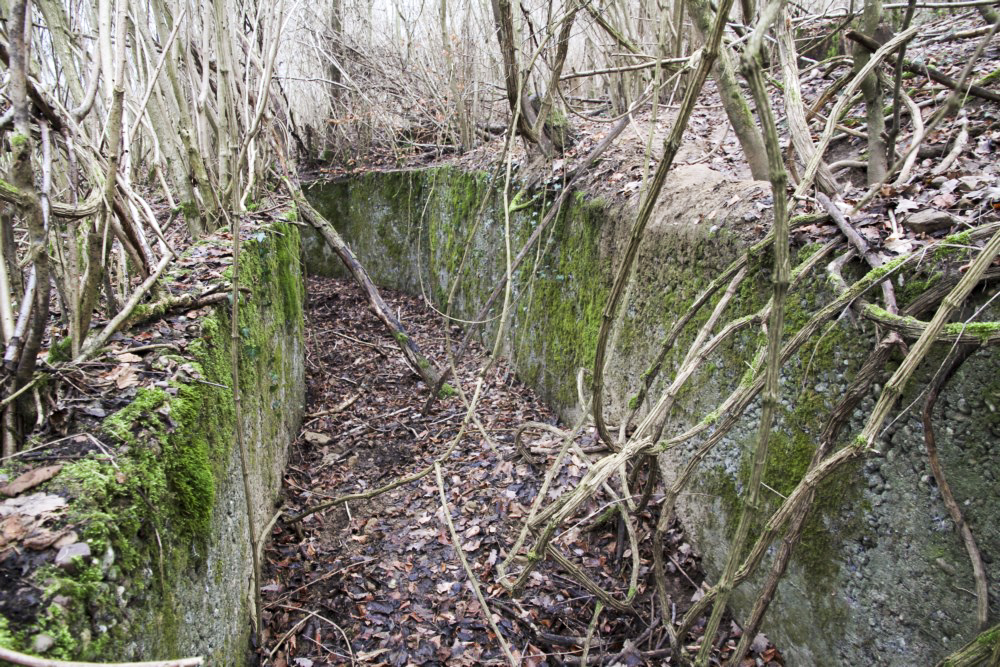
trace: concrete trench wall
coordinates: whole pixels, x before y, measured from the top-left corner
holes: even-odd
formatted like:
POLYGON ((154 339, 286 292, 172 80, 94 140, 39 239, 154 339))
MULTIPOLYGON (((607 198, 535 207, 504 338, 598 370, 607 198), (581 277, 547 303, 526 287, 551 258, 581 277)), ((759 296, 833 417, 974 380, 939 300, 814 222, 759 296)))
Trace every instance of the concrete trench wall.
MULTIPOLYGON (((304 405, 303 289, 297 226, 278 223, 257 233, 243 245, 240 282, 251 289, 241 307, 241 353, 242 424, 235 421, 231 382, 229 306, 228 300, 192 322, 199 332, 182 353, 161 355, 152 365, 174 379, 139 391, 132 403, 107 418, 96 437, 118 445, 114 467, 105 457, 89 455, 68 465, 42 489, 69 498, 65 518, 93 553, 66 572, 47 564, 35 572, 33 585, 45 592, 33 623, 24 625, 18 609, 0 608, 0 645, 35 653, 44 646, 43 657, 104 662, 154 660, 201 655, 209 666, 246 665, 250 656, 249 634, 252 605, 251 563, 244 489, 235 432, 240 427, 247 445, 250 483, 258 534, 274 513, 290 443, 298 432, 304 405)), ((225 252, 214 247, 223 242, 208 240, 186 253, 197 262, 212 261, 225 252)))
MULTIPOLYGON (((929 665, 975 636, 973 582, 969 561, 929 474, 918 410, 896 417, 878 445, 881 453, 830 479, 764 626, 792 665, 929 665)), ((312 189, 310 196, 347 239, 378 284, 425 295, 443 309, 455 275, 459 277, 452 312, 462 318, 474 317, 504 269, 502 202, 483 175, 441 168, 420 171, 373 174, 312 189), (488 199, 478 227, 475 214, 484 196, 488 199)), ((730 183, 706 167, 686 167, 672 173, 641 248, 636 275, 628 290, 624 321, 616 328, 608 375, 609 412, 619 415, 658 350, 658 341, 703 287, 761 233, 770 192, 763 183, 730 183)), ((632 213, 613 210, 603 202, 574 197, 551 231, 543 236, 543 250, 518 274, 506 350, 521 378, 568 417, 576 410, 575 372, 591 366, 600 314, 612 281, 614 259, 626 240, 632 213)), ((984 348, 967 361, 938 402, 935 418, 941 460, 986 558, 991 582, 1000 574, 993 561, 1000 552, 1000 491, 994 481, 1000 453, 991 445, 1000 434, 1000 354, 984 348)), ((856 373, 876 335, 873 325, 845 317, 812 339, 786 368, 782 381, 782 407, 765 481, 773 490, 772 507, 797 484, 810 458, 825 415, 856 373)), ((753 441, 760 403, 755 403, 701 467, 696 484, 680 499, 680 513, 712 579, 720 572, 737 518, 737 497, 747 470, 741 456, 753 441)), ((747 331, 708 360, 683 392, 666 433, 676 433, 706 417, 747 371, 744 353, 761 342, 759 331, 747 331)), ((829 295, 818 277, 796 287, 789 297, 788 327, 794 332, 829 295)), ((768 298, 767 257, 750 265, 751 277, 727 312, 733 315, 751 313, 768 298)), ((340 266, 308 229, 302 240, 309 272, 338 274, 340 266)), ((514 213, 510 222, 515 251, 543 216, 539 204, 514 213)), ((901 404, 914 402, 941 357, 940 349, 910 385, 901 404)), ((661 469, 669 480, 698 442, 661 456, 661 469)), ((874 394, 864 399, 843 436, 852 437, 874 403, 874 394)), ((733 598, 738 617, 745 615, 756 593, 744 585, 733 598)), ((687 333, 668 362, 676 365, 693 333, 687 333)), ((904 296, 920 292, 916 280, 896 288, 904 296)), ((815 249, 799 248, 798 260, 815 249)))

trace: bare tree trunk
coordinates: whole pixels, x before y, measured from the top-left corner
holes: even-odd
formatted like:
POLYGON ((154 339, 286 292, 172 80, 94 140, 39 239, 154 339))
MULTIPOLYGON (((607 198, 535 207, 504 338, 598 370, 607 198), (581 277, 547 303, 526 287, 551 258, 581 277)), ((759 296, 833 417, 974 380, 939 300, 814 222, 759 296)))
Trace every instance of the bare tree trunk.
MULTIPOLYGON (((216 102, 218 117, 218 126, 216 134, 217 150, 217 185, 219 194, 229 191, 231 180, 236 177, 232 170, 232 150, 229 138, 237 124, 234 102, 231 97, 229 80, 232 73, 231 65, 228 55, 230 50, 225 47, 228 37, 227 22, 228 14, 224 0, 214 0, 215 11, 214 15, 215 25, 217 77, 216 86, 216 102)), ((209 68, 208 54, 203 52, 202 67, 209 68)), ((220 201, 222 208, 229 208, 229 201, 220 201)))
POLYGON ((545 156, 553 156, 554 149, 543 133, 535 133, 533 126, 534 113, 527 101, 523 89, 523 82, 517 61, 515 32, 513 16, 510 0, 492 0, 492 4, 497 37, 503 60, 504 79, 508 103, 512 114, 516 119, 516 131, 524 137, 531 144, 538 147, 545 156))
MULTIPOLYGON (((719 56, 714 65, 712 74, 718 86, 722 103, 749 165, 754 180, 768 180, 767 156, 762 136, 745 98, 743 96, 737 79, 732 54, 729 48, 724 45, 719 49, 719 56)), ((712 18, 708 0, 687 0, 692 18, 703 39, 710 31, 712 18)))
MULTIPOLYGON (((791 140, 796 152, 804 164, 808 164, 816 152, 807 121, 800 87, 797 55, 791 31, 782 14, 775 23, 775 33, 778 40, 780 62, 783 75, 785 108, 791 140)), ((817 183, 822 190, 832 195, 840 191, 840 187, 828 166, 821 161, 817 173, 817 183)))
POLYGON ((567 56, 570 34, 579 8, 579 4, 574 4, 563 19, 558 39, 555 61, 552 66, 549 80, 544 97, 540 103, 537 117, 533 124, 533 131, 539 134, 545 134, 557 152, 561 154, 565 150, 568 140, 568 128, 565 122, 557 123, 550 121, 555 97, 558 90, 559 81, 567 56))
POLYGON ((458 80, 453 50, 448 29, 448 7, 447 0, 440 0, 439 11, 439 16, 442 45, 446 64, 449 89, 455 109, 455 121, 458 128, 459 142, 463 151, 471 150, 474 139, 472 124, 467 111, 464 98, 464 91, 458 80))
MULTIPOLYGON (((885 180, 888 167, 887 147, 884 139, 885 125, 883 112, 884 96, 877 73, 873 72, 863 81, 861 88, 865 101, 866 111, 869 155, 868 160, 867 180, 870 185, 885 180)), ((882 0, 865 0, 861 23, 861 31, 867 35, 874 35, 880 24, 882 17, 882 0)), ((856 73, 869 61, 870 55, 861 45, 855 45, 853 52, 856 73)))
MULTIPOLYGON (((26 47, 30 42, 31 26, 27 0, 17 0, 12 6, 8 27, 10 36, 10 76, 9 97, 14 113, 14 134, 10 137, 11 151, 11 181, 25 196, 26 201, 21 210, 27 225, 33 276, 36 287, 31 295, 26 293, 21 305, 18 325, 23 321, 29 322, 22 344, 16 333, 8 346, 4 361, 8 372, 14 371, 7 383, 8 396, 24 386, 34 371, 37 357, 48 316, 50 271, 47 250, 47 232, 34 183, 34 172, 32 163, 33 141, 29 119, 29 103, 27 89, 27 72, 26 47)), ((5 456, 12 454, 12 450, 21 437, 20 429, 25 401, 21 400, 8 406, 3 448, 5 456), (10 427, 18 430, 11 434, 10 427)))

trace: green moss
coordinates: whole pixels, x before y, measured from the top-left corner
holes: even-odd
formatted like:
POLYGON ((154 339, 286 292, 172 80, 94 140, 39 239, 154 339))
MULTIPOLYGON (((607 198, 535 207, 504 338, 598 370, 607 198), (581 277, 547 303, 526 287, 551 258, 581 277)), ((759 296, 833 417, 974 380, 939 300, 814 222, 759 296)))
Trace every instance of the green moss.
POLYGON ((9 140, 11 147, 16 149, 27 145, 29 140, 28 137, 20 133, 15 132, 9 135, 9 140))
POLYGON ((906 307, 925 292, 938 283, 944 277, 944 271, 938 270, 926 271, 922 270, 918 273, 907 276, 905 281, 901 288, 896 291, 898 305, 902 308, 906 307))
POLYGON ((720 415, 718 410, 714 410, 703 417, 702 423, 709 425, 714 424, 718 419, 720 415))
POLYGON ((0 615, 0 647, 15 650, 18 646, 15 635, 10 631, 8 619, 0 615))
POLYGON ((814 242, 812 243, 808 243, 798 248, 796 252, 796 263, 800 264, 804 262, 817 252, 824 247, 825 244, 818 242, 814 242))
POLYGON ((887 262, 881 266, 873 269, 865 276, 864 280, 877 280, 893 272, 907 260, 910 256, 899 256, 887 262))
POLYGON ((187 220, 193 220, 200 217, 200 209, 195 201, 192 200, 179 203, 174 211, 184 216, 183 217, 187 220))
POLYGON ((539 197, 534 197, 530 199, 525 199, 523 190, 517 192, 510 202, 508 209, 508 213, 512 214, 533 206, 538 202, 539 197))
POLYGON ((438 395, 440 399, 444 399, 449 398, 458 394, 457 390, 451 385, 447 383, 444 383, 441 388, 438 395))
POLYGON ((865 309, 873 315, 878 318, 904 326, 918 327, 927 324, 911 316, 901 316, 890 312, 875 304, 868 304, 865 309))
POLYGON ((173 450, 166 462, 169 484, 177 499, 178 509, 184 524, 192 535, 208 539, 215 496, 215 477, 211 466, 209 453, 212 449, 210 438, 228 435, 233 429, 226 429, 222 434, 206 433, 200 420, 204 418, 204 392, 198 388, 182 384, 178 389, 178 395, 170 404, 170 412, 179 426, 176 437, 172 438, 173 450))
POLYGON ((49 364, 54 364, 71 360, 72 356, 72 341, 69 337, 65 337, 52 344, 47 355, 47 360, 49 364))
MULTIPOLYGON (((91 609, 112 610, 118 605, 110 586, 106 581, 100 566, 77 559, 77 573, 71 576, 51 566, 43 567, 37 574, 37 578, 45 583, 45 593, 50 599, 59 596, 60 602, 49 605, 37 623, 37 634, 45 634, 53 639, 53 645, 46 653, 47 658, 66 660, 88 659, 99 660, 105 653, 110 642, 122 639, 119 632, 96 632, 92 630, 94 620, 91 616, 91 609)), ((25 637, 26 644, 31 637, 25 637)))
POLYGON ((151 419, 157 419, 152 413, 168 400, 168 395, 162 389, 142 389, 137 394, 135 399, 126 407, 106 419, 101 426, 105 432, 125 444, 136 445, 136 430, 151 419))
MULTIPOLYGON (((199 388, 180 384, 174 398, 161 389, 141 389, 131 404, 106 419, 102 426, 105 433, 127 447, 127 455, 118 461, 118 471, 125 480, 120 490, 112 480, 118 477, 106 466, 94 467, 94 461, 86 460, 66 471, 68 479, 84 499, 97 500, 88 512, 109 504, 114 505, 117 497, 122 496, 137 507, 161 510, 149 518, 158 526, 168 526, 182 537, 207 539, 214 501, 215 480, 208 456, 210 431, 204 432, 204 419, 213 412, 202 409, 207 403, 199 388)), ((118 549, 126 549, 120 532, 98 521, 93 527, 102 526, 94 538, 113 541, 118 549)), ((132 533, 138 532, 139 517, 130 517, 132 533)))
POLYGON ((990 85, 1000 80, 1000 68, 998 68, 989 73, 981 78, 976 84, 980 86, 985 86, 990 85))
POLYGON ((1000 639, 1000 627, 994 627, 977 636, 976 641, 978 644, 992 647, 996 645, 1000 639))
POLYGON ((970 257, 973 252, 971 230, 967 230, 947 236, 936 244, 933 256, 935 260, 942 260, 961 261, 970 257))
POLYGON ((966 230, 945 237, 941 242, 943 244, 951 244, 968 245, 972 242, 971 230, 966 230))
MULTIPOLYGON (((856 465, 851 469, 837 473, 820 485, 812 511, 803 531, 801 540, 794 553, 794 561, 804 568, 808 580, 821 589, 831 592, 837 584, 838 565, 837 556, 840 544, 863 529, 860 517, 844 518, 844 505, 857 490, 856 465)), ((794 427, 789 429, 773 431, 770 436, 769 451, 763 479, 765 486, 761 491, 764 511, 752 519, 750 535, 755 536, 762 532, 764 521, 796 487, 807 470, 816 446, 806 433, 794 427)), ((743 511, 743 501, 738 491, 736 480, 721 468, 713 468, 702 474, 697 486, 703 491, 717 496, 724 511, 710 521, 722 520, 726 535, 732 538, 743 511)), ((749 462, 744 457, 739 478, 744 488, 749 478, 749 462)), ((752 536, 744 555, 752 548, 752 536)))
POLYGON ((980 338, 985 343, 997 337, 1000 333, 1000 322, 992 322, 948 323, 944 328, 945 333, 951 335, 959 335, 963 334, 980 338))
MULTIPOLYGON (((0 616, 0 643, 9 642, 29 651, 32 638, 42 631, 56 641, 45 657, 105 660, 122 656, 138 635, 145 645, 164 655, 177 653, 181 636, 190 633, 174 595, 203 571, 205 551, 211 547, 216 484, 228 473, 233 450, 234 411, 230 381, 231 367, 228 307, 223 305, 201 320, 201 337, 189 343, 186 356, 173 356, 184 372, 167 388, 140 389, 130 404, 105 419, 99 437, 107 446, 79 460, 69 462, 49 484, 71 498, 64 518, 90 547, 93 556, 70 573, 56 568, 39 569, 33 576, 46 601, 35 619, 15 628, 0 616)), ((278 225, 274 234, 254 239, 244 254, 243 275, 255 293, 241 310, 241 383, 247 415, 278 421, 261 426, 261 437, 276 442, 253 452, 255 457, 274 456, 284 431, 273 392, 284 388, 288 367, 276 345, 277 340, 301 335, 301 284, 294 269, 298 256, 297 230, 278 225)), ((226 650, 245 650, 240 636, 225 639, 226 650)), ((238 663, 218 653, 213 657, 226 664, 238 663)), ((300 404, 292 393, 283 398, 300 404)))

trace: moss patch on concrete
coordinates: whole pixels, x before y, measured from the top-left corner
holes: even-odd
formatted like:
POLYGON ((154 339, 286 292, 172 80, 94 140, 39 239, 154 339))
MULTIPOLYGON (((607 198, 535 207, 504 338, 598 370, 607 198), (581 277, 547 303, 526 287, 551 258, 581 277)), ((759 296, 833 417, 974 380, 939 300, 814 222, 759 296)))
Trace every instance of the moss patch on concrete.
MULTIPOLYGON (((780 627, 770 626, 796 663, 869 664, 873 655, 907 665, 915 649, 940 655, 917 627, 934 612, 959 629, 969 606, 941 597, 913 615, 890 614, 880 591, 939 585, 934 562, 911 554, 915 547, 896 535, 938 546, 947 516, 933 492, 919 491, 912 475, 922 464, 919 433, 907 425, 884 457, 855 464, 826 480, 772 612, 780 627), (881 563, 907 569, 907 579, 896 579, 881 563), (815 627, 836 628, 834 633, 815 633, 815 627), (892 644, 890 628, 905 642, 892 644)), ((377 284, 427 296, 443 309, 452 294, 451 313, 461 318, 474 318, 505 271, 506 231, 515 254, 544 217, 558 191, 544 188, 517 193, 507 204, 485 176, 447 167, 410 172, 375 174, 312 189, 313 200, 351 244, 377 284)), ((626 409, 634 396, 666 333, 704 288, 764 230, 750 222, 760 217, 751 188, 719 181, 706 169, 673 172, 640 247, 637 265, 612 334, 606 396, 610 420, 626 409)), ((520 377, 567 417, 576 406, 575 374, 592 366, 600 317, 634 212, 574 196, 514 277, 510 318, 502 343, 520 377)), ((787 364, 765 478, 767 506, 773 509, 801 481, 817 445, 825 417, 856 374, 878 332, 870 323, 843 318, 822 326, 787 364)), ((711 574, 726 555, 726 534, 740 518, 739 496, 748 474, 741 455, 752 447, 760 402, 751 404, 735 429, 704 462, 692 493, 680 497, 679 508, 711 574)), ((665 433, 676 433, 698 422, 716 424, 718 401, 735 388, 752 382, 762 363, 752 357, 765 340, 760 327, 746 329, 707 358, 679 395, 665 433)), ((941 260, 956 261, 969 255, 969 234, 956 234, 937 256, 894 280, 903 307, 942 281, 941 260)), ((790 340, 832 296, 820 269, 789 292, 784 340, 790 340)), ((757 312, 770 298, 771 256, 764 251, 750 261, 745 280, 723 319, 757 312)), ((651 388, 654 401, 718 299, 716 295, 688 325, 666 358, 665 373, 651 388)), ((974 438, 981 439, 997 407, 1000 393, 984 388, 975 418, 974 438)), ((305 259, 311 270, 338 272, 337 261, 311 240, 305 259)), ((900 258, 866 273, 860 262, 843 267, 847 278, 873 280, 899 268, 900 258)), ((664 454, 661 467, 667 477, 685 461, 694 445, 664 454)), ((992 469, 987 449, 955 437, 955 443, 975 452, 973 468, 992 469)), ((842 434, 847 441, 875 400, 867 396, 842 434)), ((497 331, 500 300, 483 328, 482 340, 491 346, 497 331)), ((984 508, 976 530, 992 539, 997 523, 984 508)), ((949 417, 946 439, 974 420, 949 417)), ((969 499, 983 496, 978 485, 965 491, 959 474, 954 485, 969 499)), ((819 248, 815 243, 794 250, 800 263, 819 248)), ((742 588, 733 599, 741 614, 751 600, 742 588)), ((994 335, 997 326, 987 322, 972 331, 982 336, 994 335)), ((944 553, 949 556, 962 546, 952 539, 944 553)), ((966 465, 958 455, 948 466, 966 465)))
POLYGON ((72 570, 42 567, 32 575, 47 600, 33 621, 23 624, 0 616, 0 644, 30 652, 34 638, 43 633, 55 641, 44 657, 77 660, 149 660, 203 654, 213 665, 245 664, 249 605, 241 584, 249 574, 249 548, 234 430, 241 427, 250 446, 251 486, 261 522, 279 488, 287 447, 298 427, 303 404, 302 315, 303 290, 299 260, 298 230, 281 223, 260 230, 245 243, 241 261, 241 283, 251 289, 241 304, 238 342, 245 422, 236 425, 231 390, 231 344, 229 306, 225 302, 199 321, 200 335, 189 343, 185 355, 168 355, 179 371, 171 382, 139 390, 130 404, 105 419, 96 438, 106 443, 104 450, 69 464, 43 488, 70 496, 66 520, 90 546, 91 556, 72 570))

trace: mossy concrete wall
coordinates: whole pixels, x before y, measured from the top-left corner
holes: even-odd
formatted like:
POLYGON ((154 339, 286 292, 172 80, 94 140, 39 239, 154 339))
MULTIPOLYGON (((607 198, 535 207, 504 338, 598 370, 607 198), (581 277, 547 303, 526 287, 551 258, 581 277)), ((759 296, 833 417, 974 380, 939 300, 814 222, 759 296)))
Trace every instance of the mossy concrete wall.
MULTIPOLYGON (((927 469, 919 416, 911 411, 894 419, 879 444, 881 453, 830 479, 764 627, 792 665, 928 665, 976 635, 971 567, 927 469)), ((424 295, 444 310, 451 293, 453 315, 473 318, 505 268, 503 201, 485 175, 437 167, 421 171, 373 174, 313 188, 311 198, 347 239, 378 284, 424 295)), ((700 290, 765 230, 769 191, 765 184, 728 182, 707 167, 687 167, 672 173, 647 232, 619 324, 614 332, 608 379, 609 413, 619 415, 657 351, 659 341, 700 290)), ((568 417, 576 410, 575 373, 592 365, 598 323, 633 213, 575 195, 517 277, 505 349, 521 378, 568 417)), ((994 480, 998 454, 992 444, 999 434, 1000 360, 993 350, 980 350, 966 363, 939 402, 935 416, 941 459, 987 559, 992 581, 1000 574, 992 563, 1000 553, 1000 493, 994 480)), ((840 398, 875 338, 875 327, 846 316, 814 337, 787 366, 782 382, 782 404, 765 478, 772 507, 798 483, 812 454, 826 412, 840 398)), ((712 579, 720 573, 737 517, 737 499, 748 469, 743 457, 754 437, 760 404, 752 404, 735 429, 702 464, 696 484, 680 499, 680 513, 712 579)), ((705 418, 740 382, 763 335, 753 329, 710 357, 684 390, 665 434, 677 433, 705 418)), ((751 263, 750 276, 726 315, 751 313, 767 299, 770 267, 766 256, 751 263)), ((804 324, 808 312, 829 298, 820 279, 795 286, 789 297, 788 334, 804 324)), ((509 217, 514 253, 541 218, 552 192, 509 217)), ((339 274, 339 262, 307 231, 303 240, 308 271, 339 274)), ((661 471, 670 480, 698 441, 661 457, 661 471)), ((910 386, 902 404, 911 405, 935 366, 932 360, 910 386)), ((742 618, 756 594, 746 585, 735 594, 734 607, 742 618)), ((844 437, 849 438, 873 406, 874 395, 864 399, 844 437)), ((676 366, 694 332, 691 328, 676 347, 668 365, 676 366)), ((483 329, 490 340, 496 333, 495 319, 483 329)), ((799 261, 816 248, 798 248, 799 261)), ((707 307, 693 326, 706 320, 707 307)))
MULTIPOLYGON (((304 403, 303 290, 298 229, 293 225, 279 224, 260 230, 245 242, 241 256, 241 283, 250 288, 240 306, 240 382, 242 393, 242 422, 236 424, 231 383, 230 305, 226 301, 192 323, 199 331, 183 353, 161 353, 152 366, 171 379, 140 390, 130 405, 107 417, 95 437, 108 443, 107 449, 65 466, 46 488, 70 498, 67 519, 89 546, 92 555, 69 572, 47 565, 34 574, 35 583, 46 594, 30 626, 0 616, 0 643, 32 653, 45 646, 44 657, 98 661, 155 660, 200 655, 211 665, 245 665, 250 657, 249 632, 252 606, 251 563, 244 489, 235 432, 241 429, 247 448, 250 487, 258 533, 274 514, 289 445, 298 431, 304 403)), ((229 241, 209 240, 195 246, 186 255, 194 263, 219 259, 229 241)))

